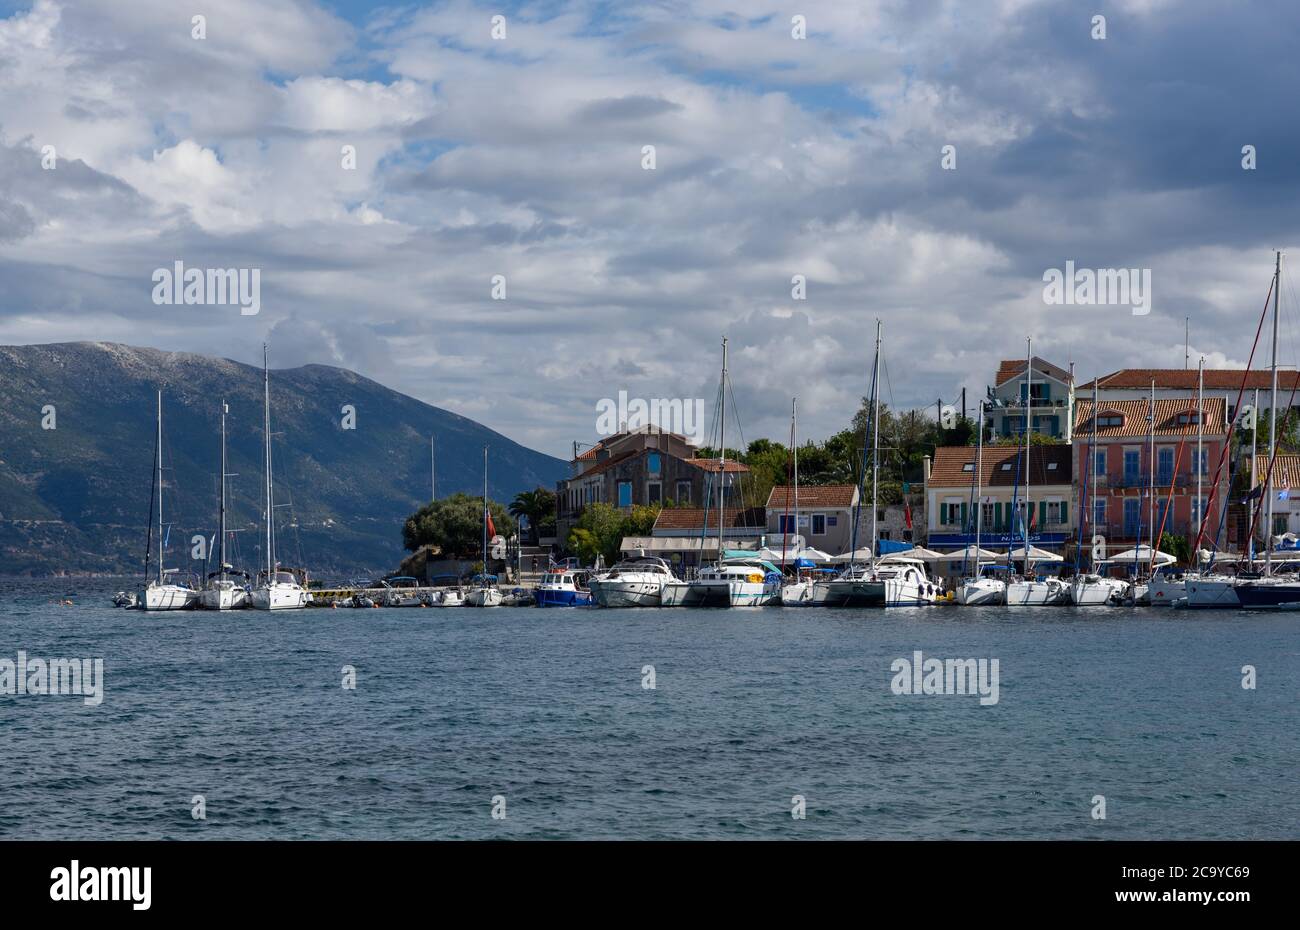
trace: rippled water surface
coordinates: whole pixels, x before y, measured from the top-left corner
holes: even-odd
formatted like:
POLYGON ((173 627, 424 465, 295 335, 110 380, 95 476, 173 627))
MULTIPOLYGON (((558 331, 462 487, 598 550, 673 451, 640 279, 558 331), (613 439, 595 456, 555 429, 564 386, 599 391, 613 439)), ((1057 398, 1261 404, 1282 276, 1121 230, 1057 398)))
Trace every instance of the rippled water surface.
POLYGON ((664 610, 411 609, 149 614, 110 608, 107 597, 125 581, 0 581, 0 657, 103 658, 105 699, 95 708, 72 696, 0 695, 0 731, 5 749, 0 835, 9 838, 1295 838, 1300 832, 1295 774, 1300 755, 1300 616, 1112 609, 664 610), (1001 695, 993 707, 968 696, 899 696, 892 693, 890 663, 917 650, 938 658, 998 658, 1001 695), (790 817, 792 796, 806 797, 807 820, 790 817), (193 796, 206 797, 207 820, 190 816, 193 796), (1106 820, 1090 817, 1095 794, 1106 797, 1106 820), (1245 665, 1257 668, 1257 689, 1240 686, 1245 665), (490 817, 495 794, 506 797, 506 819, 490 817), (345 664, 357 670, 356 690, 341 688, 345 664), (642 688, 646 665, 653 666, 657 688, 642 688))

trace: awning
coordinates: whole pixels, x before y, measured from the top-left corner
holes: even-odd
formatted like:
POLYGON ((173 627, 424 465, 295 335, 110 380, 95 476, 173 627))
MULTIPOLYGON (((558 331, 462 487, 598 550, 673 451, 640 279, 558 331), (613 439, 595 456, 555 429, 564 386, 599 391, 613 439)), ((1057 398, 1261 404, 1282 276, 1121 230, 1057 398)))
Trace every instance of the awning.
POLYGON ((1005 555, 994 551, 968 544, 965 548, 950 552, 943 556, 944 560, 957 561, 995 562, 1005 559, 1005 555))
MULTIPOLYGON (((1062 562, 1064 557, 1031 545, 1028 551, 1030 562, 1062 562)), ((1012 560, 1021 561, 1025 561, 1025 548, 1023 546, 1012 550, 1007 554, 1012 560)))
MULTIPOLYGON (((1126 562, 1136 562, 1140 564, 1151 563, 1153 549, 1148 545, 1144 544, 1139 546, 1097 561, 1099 563, 1107 562, 1121 565, 1126 562)), ((1171 554, 1155 550, 1155 565, 1161 566, 1177 563, 1177 558, 1171 554)))
POLYGON ((844 553, 837 555, 831 557, 828 561, 836 564, 846 564, 851 562, 860 563, 865 563, 870 561, 872 557, 872 553, 870 547, 862 547, 851 553, 844 553))

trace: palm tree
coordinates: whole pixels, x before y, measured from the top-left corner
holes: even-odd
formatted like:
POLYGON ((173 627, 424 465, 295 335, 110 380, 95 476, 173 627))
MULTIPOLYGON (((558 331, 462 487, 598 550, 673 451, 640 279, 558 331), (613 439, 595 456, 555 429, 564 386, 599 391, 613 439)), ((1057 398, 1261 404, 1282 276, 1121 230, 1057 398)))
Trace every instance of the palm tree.
POLYGON ((555 518, 556 498, 554 493, 540 486, 535 490, 518 493, 509 506, 509 513, 516 518, 524 517, 528 519, 530 539, 534 545, 538 542, 540 525, 547 520, 555 518))

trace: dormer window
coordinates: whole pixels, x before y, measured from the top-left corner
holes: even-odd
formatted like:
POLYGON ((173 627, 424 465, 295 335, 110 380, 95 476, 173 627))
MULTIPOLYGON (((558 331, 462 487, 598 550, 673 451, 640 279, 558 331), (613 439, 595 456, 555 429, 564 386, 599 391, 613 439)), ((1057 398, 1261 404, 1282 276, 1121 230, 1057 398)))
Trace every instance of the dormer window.
POLYGON ((1049 471, 1053 471, 1057 470, 1058 462, 1051 462, 1046 464, 1046 469, 1049 471))
POLYGON ((972 473, 974 468, 973 463, 967 463, 962 465, 962 471, 966 473, 972 473))
POLYGON ((1179 414, 1177 418, 1178 425, 1195 425, 1199 423, 1200 419, 1198 412, 1192 411, 1187 413, 1179 414))
POLYGON ((1011 471, 1012 467, 1012 462, 1006 462, 1002 464, 1001 469, 1002 471, 1007 472, 1011 471))
POLYGON ((1098 428, 1113 428, 1122 427, 1124 423, 1124 418, 1122 414, 1114 411, 1106 411, 1097 416, 1097 424, 1098 428))

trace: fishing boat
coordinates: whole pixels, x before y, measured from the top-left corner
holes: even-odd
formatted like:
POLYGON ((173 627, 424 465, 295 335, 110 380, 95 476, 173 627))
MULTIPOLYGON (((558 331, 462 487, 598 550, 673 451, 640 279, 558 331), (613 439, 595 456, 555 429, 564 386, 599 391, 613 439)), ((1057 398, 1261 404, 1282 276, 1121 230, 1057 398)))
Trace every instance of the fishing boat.
POLYGON ((267 360, 267 350, 264 343, 264 414, 265 538, 266 558, 265 567, 259 574, 249 600, 252 608, 260 610, 304 609, 308 600, 308 593, 293 573, 281 570, 275 556, 275 512, 271 441, 271 430, 269 392, 269 370, 267 360))
POLYGON ((590 579, 589 586, 593 602, 599 607, 656 607, 661 605, 665 586, 677 580, 667 562, 662 558, 641 556, 621 561, 608 570, 590 579))
POLYGON ((589 606, 594 598, 588 585, 592 574, 584 569, 565 569, 549 571, 543 574, 541 581, 533 590, 533 597, 537 607, 566 607, 589 606))
POLYGON ((199 604, 202 608, 212 610, 229 610, 248 606, 249 596, 249 575, 244 572, 234 572, 227 559, 226 500, 227 483, 226 420, 228 406, 223 399, 220 421, 220 433, 218 535, 218 570, 207 575, 206 582, 199 596, 199 604))
MULTIPOLYGON (((170 525, 165 523, 163 511, 163 497, 162 394, 158 390, 157 399, 155 453, 155 476, 157 517, 157 548, 156 577, 148 581, 142 590, 136 595, 135 604, 137 608, 152 611, 185 609, 193 606, 197 600, 198 592, 188 585, 169 580, 179 573, 179 569, 168 569, 164 567, 164 558, 166 539, 170 525)), ((151 547, 146 547, 145 576, 149 575, 149 562, 151 547)), ((150 533, 154 529, 151 522, 150 533)))
POLYGON ((497 577, 487 573, 489 553, 490 529, 495 529, 492 525, 488 492, 488 448, 485 444, 483 451, 483 473, 484 477, 483 494, 482 545, 481 549, 483 570, 473 578, 473 586, 464 599, 465 606, 487 608, 503 606, 504 596, 497 584, 497 577))

